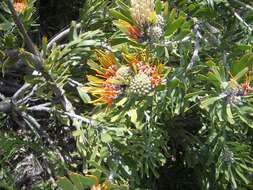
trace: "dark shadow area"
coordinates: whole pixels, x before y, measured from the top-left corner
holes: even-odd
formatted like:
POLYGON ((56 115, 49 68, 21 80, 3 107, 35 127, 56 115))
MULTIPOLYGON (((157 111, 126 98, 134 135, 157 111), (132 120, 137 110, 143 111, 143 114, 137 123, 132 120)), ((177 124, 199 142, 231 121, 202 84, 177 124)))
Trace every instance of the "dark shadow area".
POLYGON ((38 2, 39 10, 39 22, 41 27, 40 28, 41 35, 45 36, 49 38, 51 37, 64 28, 69 25, 69 23, 73 20, 78 20, 79 16, 79 13, 80 9, 85 1, 86 0, 41 0, 38 2))

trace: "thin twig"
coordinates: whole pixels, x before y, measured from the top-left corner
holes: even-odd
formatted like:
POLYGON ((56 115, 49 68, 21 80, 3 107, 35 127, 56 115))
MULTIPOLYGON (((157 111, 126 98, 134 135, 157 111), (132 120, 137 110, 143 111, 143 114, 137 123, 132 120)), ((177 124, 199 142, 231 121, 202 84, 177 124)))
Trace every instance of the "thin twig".
POLYGON ((74 109, 70 101, 64 95, 64 94, 63 90, 56 85, 55 82, 49 73, 45 71, 43 65, 43 61, 40 54, 39 53, 36 49, 32 42, 31 38, 28 36, 27 32, 17 14, 12 4, 11 0, 8 0, 8 7, 9 7, 11 11, 15 22, 26 41, 27 45, 28 45, 30 50, 32 54, 26 54, 26 55, 29 60, 30 61, 34 63, 36 68, 35 69, 41 72, 46 81, 48 81, 51 86, 54 93, 59 99, 64 108, 65 111, 69 112, 74 113, 74 109))
POLYGON ((251 32, 253 31, 253 29, 240 15, 235 11, 233 11, 234 14, 237 19, 251 32))
POLYGON ((76 119, 77 119, 88 124, 92 126, 96 125, 96 121, 95 121, 91 119, 85 118, 85 117, 74 114, 74 113, 65 112, 63 113, 70 117, 76 119))
POLYGON ((43 104, 42 104, 34 106, 27 108, 27 110, 32 111, 43 111, 50 112, 51 110, 52 109, 46 106, 50 106, 52 104, 50 103, 45 103, 43 104))
POLYGON ((4 100, 6 98, 1 92, 0 95, 0 99, 4 100))
POLYGON ((51 140, 50 136, 43 130, 41 130, 41 126, 40 125, 36 120, 35 118, 34 118, 30 115, 24 112, 21 112, 21 114, 26 121, 32 125, 30 125, 28 126, 33 128, 31 129, 37 134, 38 134, 39 139, 43 135, 49 144, 54 150, 59 157, 63 164, 64 162, 65 164, 66 160, 62 154, 61 153, 57 146, 55 144, 53 140, 51 140))
POLYGON ((84 85, 70 78, 68 79, 67 79, 71 86, 78 87, 83 87, 84 85))
MULTIPOLYGON (((74 120, 78 120, 83 122, 92 126, 94 126, 98 123, 96 121, 89 118, 84 117, 73 113, 64 112, 56 110, 58 112, 61 114, 68 116, 74 120)), ((52 109, 46 106, 48 106, 52 104, 50 103, 47 103, 43 104, 27 108, 27 110, 32 111, 41 111, 50 112, 48 113, 52 112, 52 109)))
POLYGON ((241 1, 237 0, 230 0, 237 3, 252 11, 253 11, 253 7, 241 1))
POLYGON ((181 40, 175 41, 166 41, 162 43, 157 43, 154 45, 163 46, 171 46, 180 44, 190 40, 191 38, 191 36, 187 36, 185 37, 181 40))
POLYGON ((13 95, 12 100, 14 104, 17 102, 18 97, 22 96, 25 92, 25 91, 31 87, 31 84, 26 83, 13 95))
POLYGON ((21 98, 18 102, 17 100, 17 104, 23 103, 24 105, 29 99, 29 98, 33 96, 36 91, 38 87, 38 85, 35 85, 32 89, 30 93, 23 98, 21 98))
POLYGON ((197 24, 195 24, 193 31, 195 34, 195 39, 194 50, 191 60, 186 69, 187 71, 191 70, 196 61, 199 59, 200 44, 200 40, 202 37, 199 31, 199 25, 197 24))

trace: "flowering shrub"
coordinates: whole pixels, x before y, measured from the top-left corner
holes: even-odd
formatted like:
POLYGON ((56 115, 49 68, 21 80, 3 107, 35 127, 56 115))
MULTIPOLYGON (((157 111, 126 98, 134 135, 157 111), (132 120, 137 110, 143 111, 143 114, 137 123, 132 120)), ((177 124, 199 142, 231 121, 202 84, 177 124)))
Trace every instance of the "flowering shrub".
POLYGON ((252 72, 253 67, 252 40, 253 23, 252 14, 253 6, 250 1, 232 0, 209 1, 177 0, 166 1, 156 0, 118 0, 114 1, 94 0, 83 1, 79 22, 74 22, 51 38, 45 34, 39 36, 38 3, 34 0, 2 0, 0 4, 0 65, 1 69, 0 84, 0 189, 60 189, 64 190, 163 189, 216 189, 252 189, 253 163, 252 139, 253 135, 253 95, 252 72))

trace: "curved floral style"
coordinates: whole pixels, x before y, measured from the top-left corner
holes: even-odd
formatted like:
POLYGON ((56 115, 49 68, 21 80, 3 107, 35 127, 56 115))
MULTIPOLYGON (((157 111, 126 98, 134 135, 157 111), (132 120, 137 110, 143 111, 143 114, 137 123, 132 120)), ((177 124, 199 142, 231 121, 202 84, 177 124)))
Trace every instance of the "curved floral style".
POLYGON ((154 60, 149 64, 149 60, 145 60, 143 55, 138 56, 136 55, 123 55, 128 64, 122 65, 118 64, 112 53, 105 52, 101 51, 97 51, 97 60, 99 64, 94 63, 90 64, 92 69, 96 71, 96 76, 91 75, 87 76, 89 82, 89 86, 82 89, 98 98, 90 102, 96 104, 106 104, 111 106, 116 99, 121 96, 131 96, 144 97, 150 94, 156 87, 162 83, 163 64, 159 63, 154 60))
POLYGON ((249 93, 253 93, 253 87, 251 87, 250 83, 252 80, 252 75, 251 77, 250 73, 247 73, 246 77, 245 78, 245 82, 241 84, 240 85, 241 89, 243 90, 243 94, 246 95, 251 94, 249 93))

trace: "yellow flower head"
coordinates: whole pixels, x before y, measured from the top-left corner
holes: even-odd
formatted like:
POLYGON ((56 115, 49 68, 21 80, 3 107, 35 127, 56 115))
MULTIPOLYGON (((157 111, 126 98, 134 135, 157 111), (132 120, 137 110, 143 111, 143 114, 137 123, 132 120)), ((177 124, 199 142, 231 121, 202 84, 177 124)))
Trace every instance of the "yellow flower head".
POLYGON ((144 26, 152 22, 152 20, 154 20, 156 14, 155 13, 154 8, 155 6, 153 0, 131 0, 131 7, 130 11, 133 18, 137 24, 137 25, 142 26, 144 26))

